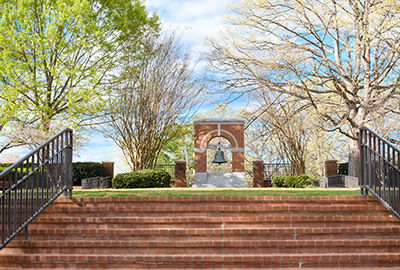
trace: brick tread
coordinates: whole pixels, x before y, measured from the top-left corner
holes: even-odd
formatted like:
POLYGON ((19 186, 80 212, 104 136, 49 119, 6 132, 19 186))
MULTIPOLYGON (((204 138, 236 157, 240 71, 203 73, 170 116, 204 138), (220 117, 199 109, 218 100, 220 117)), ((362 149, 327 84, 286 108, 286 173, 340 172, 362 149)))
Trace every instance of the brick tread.
POLYGON ((343 216, 337 215, 333 216, 315 215, 298 215, 294 216, 272 215, 262 216, 264 215, 256 215, 252 217, 243 217, 239 216, 235 217, 206 217, 202 216, 182 217, 174 217, 176 216, 168 217, 61 217, 57 218, 47 217, 40 217, 33 223, 68 223, 72 224, 77 223, 98 223, 102 224, 106 223, 111 224, 115 223, 122 224, 147 224, 145 223, 153 224, 168 223, 166 224, 199 223, 255 223, 259 222, 263 223, 286 222, 294 223, 295 222, 373 222, 378 223, 393 222, 398 223, 398 219, 393 216, 362 216, 364 217, 356 216, 343 216))
MULTIPOLYGON (((207 269, 222 270, 226 269, 235 270, 243 270, 243 267, 239 268, 235 267, 233 268, 224 266, 226 267, 221 268, 217 266, 213 266, 212 268, 206 268, 202 265, 196 268, 187 268, 191 266, 181 266, 175 265, 174 269, 181 269, 190 270, 207 269)), ((362 269, 365 270, 398 270, 398 267, 377 267, 363 266, 362 269)), ((119 267, 116 265, 112 267, 108 268, 99 268, 97 264, 95 270, 106 270, 110 269, 119 270, 133 269, 134 267, 127 268, 123 266, 119 267)), ((250 268, 246 267, 247 270, 256 269, 280 270, 281 270, 281 267, 275 268, 267 267, 269 268, 261 267, 255 268, 254 266, 250 268)), ((136 267, 134 269, 171 269, 173 268, 167 268, 160 266, 156 267, 152 264, 151 267, 146 268, 136 267)), ((329 267, 329 269, 352 270, 356 269, 354 267, 348 268, 350 267, 329 267)), ((311 268, 303 266, 301 269, 308 270, 321 270, 321 268, 311 268)), ((0 269, 4 269, 11 270, 21 269, 21 267, 15 268, 17 267, 9 268, 11 267, 3 268, 0 264, 0 269)), ((51 270, 58 270, 73 269, 64 267, 62 268, 51 268, 51 270)), ((297 267, 295 268, 283 268, 286 270, 298 270, 301 268, 297 267)), ((44 269, 43 267, 40 269, 44 269)), ((89 268, 92 269, 94 268, 89 268)))
POLYGON ((292 203, 293 202, 326 202, 334 204, 341 202, 348 204, 353 202, 356 203, 377 203, 377 200, 371 196, 310 196, 306 197, 298 196, 229 196, 219 196, 213 197, 213 196, 183 197, 175 197, 161 196, 159 197, 123 197, 83 198, 59 198, 54 202, 58 204, 69 203, 108 203, 131 202, 185 202, 183 203, 192 202, 261 202, 265 203, 274 202, 292 203))
POLYGON ((191 235, 232 234, 255 234, 259 235, 278 234, 345 234, 354 233, 358 234, 363 233, 400 233, 400 227, 396 226, 396 227, 389 226, 387 227, 335 227, 313 228, 305 228, 301 227, 297 228, 290 227, 260 228, 256 227, 250 228, 193 228, 189 229, 177 228, 162 228, 130 229, 83 229, 79 228, 73 229, 49 229, 45 228, 35 229, 29 229, 29 234, 59 234, 63 235, 70 234, 90 234, 92 233, 98 235, 106 234, 121 235, 139 235, 143 234, 160 235, 191 235))
POLYGON ((107 211, 113 210, 120 211, 143 211, 147 212, 166 211, 182 212, 199 211, 242 211, 246 212, 263 211, 291 211, 295 212, 300 211, 309 211, 322 212, 327 211, 331 212, 340 211, 379 211, 385 208, 381 205, 373 203, 367 205, 363 204, 357 205, 346 205, 328 204, 328 205, 316 203, 294 203, 290 204, 284 203, 261 203, 261 202, 248 205, 248 202, 236 202, 231 205, 228 205, 220 203, 213 205, 200 203, 183 205, 179 203, 154 203, 150 205, 147 203, 117 203, 109 206, 110 203, 95 204, 80 206, 74 203, 58 205, 57 204, 50 207, 47 212, 61 211, 63 212, 68 211, 73 212, 88 211, 86 212, 107 211))
POLYGON ((299 241, 295 240, 277 240, 273 241, 269 240, 208 240, 206 239, 202 241, 112 241, 108 240, 80 241, 24 241, 18 240, 11 243, 8 248, 16 247, 31 248, 164 248, 168 247, 185 248, 209 248, 213 247, 220 248, 252 248, 275 247, 340 247, 378 247, 395 246, 400 248, 400 239, 378 239, 374 240, 366 239, 354 240, 344 239, 340 240, 336 239, 330 240, 303 240, 299 241))
POLYGON ((386 261, 396 262, 400 267, 400 253, 366 253, 360 254, 338 253, 336 254, 245 254, 238 255, 232 254, 226 254, 222 255, 214 254, 208 254, 170 255, 166 254, 158 255, 117 255, 109 254, 105 255, 69 254, 56 255, 48 254, 12 255, 6 255, 0 256, 0 262, 4 263, 45 262, 57 262, 61 263, 65 262, 74 263, 95 263, 99 264, 106 263, 114 264, 123 263, 133 263, 137 264, 150 263, 161 263, 165 264, 172 263, 184 263, 188 264, 193 263, 203 264, 212 263, 255 263, 259 264, 272 263, 311 263, 318 262, 319 264, 328 263, 338 263, 357 262, 388 262, 386 261))

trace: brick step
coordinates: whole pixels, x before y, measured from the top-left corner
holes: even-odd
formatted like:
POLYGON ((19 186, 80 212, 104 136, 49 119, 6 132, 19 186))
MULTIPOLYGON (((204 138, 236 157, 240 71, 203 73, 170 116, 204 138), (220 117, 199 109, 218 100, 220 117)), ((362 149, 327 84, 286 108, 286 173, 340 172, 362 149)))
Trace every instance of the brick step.
MULTIPOLYGON (((186 229, 182 228, 168 229, 161 229, 157 228, 149 229, 82 229, 78 228, 70 229, 49 229, 45 228, 35 229, 28 228, 29 240, 62 240, 66 238, 70 240, 95 240, 99 239, 108 240, 126 240, 130 241, 141 240, 169 240, 174 241, 204 239, 213 240, 218 240, 222 238, 226 240, 304 240, 347 239, 400 239, 400 227, 372 227, 312 228, 223 228, 212 229, 198 228, 186 229)), ((18 235, 17 239, 23 239, 23 235, 18 235)))
POLYGON ((146 202, 136 201, 102 201, 111 198, 91 198, 98 200, 95 202, 81 202, 76 199, 68 202, 59 198, 48 209, 49 212, 58 211, 59 209, 72 211, 74 210, 78 211, 86 208, 103 209, 107 211, 110 209, 119 209, 137 207, 149 208, 156 211, 158 207, 168 210, 179 210, 180 208, 184 209, 188 207, 195 211, 197 207, 201 211, 208 210, 213 210, 213 208, 219 208, 223 207, 227 210, 231 210, 249 207, 257 211, 262 210, 278 210, 289 207, 295 209, 307 209, 315 207, 320 207, 329 210, 332 206, 332 209, 343 209, 350 208, 357 209, 365 207, 372 207, 380 209, 384 209, 377 201, 371 200, 352 201, 348 202, 344 201, 329 201, 325 200, 319 201, 264 201, 251 201, 247 200, 239 201, 185 201, 152 201, 146 202))
POLYGON ((40 216, 40 218, 54 219, 58 224, 60 220, 66 217, 81 218, 81 219, 90 218, 137 218, 230 218, 235 219, 240 218, 244 220, 247 219, 252 220, 255 216, 270 219, 276 219, 277 216, 287 219, 294 217, 300 217, 304 220, 308 216, 314 217, 317 216, 323 217, 328 220, 334 218, 342 217, 348 220, 354 220, 356 215, 361 220, 371 220, 371 216, 377 219, 392 220, 394 216, 388 211, 373 211, 361 213, 355 211, 349 212, 296 212, 257 212, 219 212, 217 211, 213 212, 209 211, 205 212, 136 212, 97 212, 75 213, 45 213, 40 216))
POLYGON ((9 245, 1 255, 12 254, 62 254, 66 255, 81 254, 140 254, 144 255, 161 254, 246 254, 302 254, 349 253, 372 252, 381 253, 385 252, 396 253, 400 253, 400 239, 372 240, 349 240, 345 239, 337 240, 246 240, 211 240, 206 239, 194 241, 190 240, 186 241, 111 241, 104 240, 86 241, 17 241, 9 245))
POLYGON ((106 224, 160 224, 176 224, 191 223, 189 224, 204 223, 255 223, 259 222, 264 223, 271 223, 275 222, 279 223, 316 222, 355 222, 360 223, 364 222, 375 223, 394 223, 393 225, 400 226, 399 220, 394 215, 387 215, 382 217, 378 216, 361 216, 355 215, 351 216, 331 215, 314 215, 310 214, 306 215, 290 215, 292 216, 272 215, 273 214, 265 216, 261 215, 241 217, 243 216, 228 216, 212 217, 205 216, 179 217, 131 217, 127 216, 121 217, 68 217, 68 216, 53 218, 55 217, 48 217, 45 215, 39 217, 31 224, 38 224, 42 223, 59 225, 62 224, 81 224, 85 223, 90 224, 106 224))
POLYGON ((6 255, 0 256, 0 269, 20 268, 29 269, 35 268, 44 269, 62 268, 67 269, 91 269, 95 268, 114 269, 119 269, 123 268, 132 269, 176 269, 199 268, 205 269, 232 268, 256 269, 275 268, 299 268, 303 269, 312 268, 338 268, 351 267, 363 269, 367 267, 400 267, 400 253, 369 253, 359 254, 337 253, 335 254, 246 254, 241 255, 227 254, 221 255, 215 254, 187 255, 183 254, 169 255, 162 254, 154 255, 64 255, 41 254, 21 255, 6 255))
POLYGON ((176 202, 180 203, 195 202, 241 202, 245 201, 252 202, 331 202, 342 202, 347 204, 352 203, 373 202, 377 202, 375 198, 371 196, 189 196, 179 197, 161 196, 157 197, 153 196, 146 197, 146 196, 140 197, 86 197, 78 198, 76 197, 72 198, 60 197, 54 202, 58 204, 69 203, 100 203, 105 202, 105 203, 128 202, 143 202, 147 203, 152 202, 159 202, 163 203, 176 202))
POLYGON ((195 228, 244 227, 306 227, 338 227, 353 226, 360 227, 372 224, 379 226, 400 226, 397 218, 393 216, 385 216, 381 217, 373 216, 367 216, 363 217, 357 216, 347 216, 299 215, 293 216, 271 215, 265 216, 255 215, 251 217, 90 217, 85 218, 73 217, 51 218, 45 217, 40 217, 29 226, 33 229, 40 228, 45 224, 47 228, 81 228, 86 229, 115 228, 129 229, 140 228, 195 228))
POLYGON ((364 205, 381 206, 376 200, 371 197, 361 197, 357 196, 347 197, 333 197, 326 196, 322 197, 130 197, 108 198, 58 198, 47 210, 52 211, 58 208, 75 208, 79 209, 91 207, 131 207, 135 206, 154 207, 160 206, 165 207, 187 206, 196 207, 219 207, 223 206, 227 207, 248 206, 256 206, 260 207, 267 206, 275 206, 279 207, 284 206, 334 206, 332 207, 342 206, 355 207, 364 205))
POLYGON ((383 206, 375 205, 347 206, 322 206, 314 205, 302 206, 304 205, 290 206, 284 205, 278 206, 264 205, 260 206, 248 205, 226 206, 184 206, 180 205, 174 206, 130 206, 125 206, 84 207, 79 208, 75 207, 69 207, 65 206, 47 210, 45 214, 52 217, 61 217, 67 214, 73 214, 78 217, 89 215, 94 216, 115 216, 121 213, 133 216, 192 216, 196 213, 200 213, 203 215, 217 215, 222 213, 226 215, 251 215, 258 214, 263 215, 280 213, 286 215, 308 214, 306 213, 332 215, 336 214, 347 215, 352 215, 356 212, 359 216, 380 215, 389 215, 389 212, 384 211, 383 206))
MULTIPOLYGON (((141 267, 129 268, 129 269, 183 269, 187 270, 204 269, 224 270, 228 269, 233 270, 243 270, 243 267, 238 268, 234 266, 229 267, 229 268, 225 266, 221 268, 221 265, 216 265, 211 268, 209 267, 206 268, 202 265, 198 265, 196 269, 188 266, 181 267, 183 266, 176 265, 172 268, 171 265, 167 265, 167 268, 163 265, 157 266, 146 267, 141 267)), ((362 270, 391 270, 395 269, 398 270, 398 267, 383 267, 371 266, 371 267, 363 265, 362 270)), ((127 268, 123 266, 116 265, 111 268, 100 268, 96 267, 96 270, 120 269, 126 270, 127 268)), ((352 270, 357 269, 354 267, 331 267, 328 269, 352 270)), ((321 268, 309 267, 303 267, 300 269, 311 270, 321 270, 321 268)), ((64 270, 67 268, 40 268, 43 269, 60 270, 64 270)), ((295 268, 283 268, 286 270, 300 270, 299 265, 295 268)), ((19 266, 14 268, 7 267, 6 269, 8 270, 23 269, 19 266)), ((279 266, 278 268, 272 268, 268 267, 268 270, 279 270, 284 269, 279 266)), ((250 267, 252 268, 247 267, 246 269, 260 269, 260 267, 250 267)), ((0 269, 3 269, 0 265, 0 269)), ((195 267, 197 266, 192 266, 195 267)))
MULTIPOLYGON (((199 229, 238 228, 243 228, 244 226, 247 228, 302 228, 330 228, 353 227, 364 227, 370 225, 374 225, 382 227, 390 227, 394 226, 394 223, 386 223, 384 222, 371 224, 371 222, 361 222, 357 223, 345 222, 331 222, 327 223, 321 222, 310 222, 282 223, 261 223, 263 222, 255 223, 237 223, 233 222, 227 223, 220 223, 216 222, 214 223, 194 224, 190 223, 182 224, 177 223, 173 224, 163 223, 150 223, 144 224, 140 223, 134 224, 81 224, 45 225, 49 230, 61 228, 62 229, 72 229, 72 230, 78 226, 82 230, 93 230, 122 229, 130 230, 135 229, 175 229, 180 228, 195 229, 199 229)), ((42 226, 35 227, 32 223, 32 229, 40 229, 42 226)))
POLYGON ((326 196, 322 197, 130 197, 108 198, 75 198, 71 199, 67 198, 59 198, 51 205, 49 209, 53 209, 65 207, 72 207, 79 208, 86 207, 133 206, 148 206, 152 207, 157 206, 164 206, 168 207, 177 206, 195 206, 202 207, 205 205, 212 207, 224 206, 228 207, 241 205, 256 206, 296 206, 301 205, 305 206, 309 205, 313 206, 317 205, 324 206, 361 206, 366 204, 371 205, 381 205, 376 200, 371 197, 360 197, 356 196, 348 197, 333 197, 326 196))
MULTIPOLYGON (((207 267, 207 268, 202 265, 198 265, 196 269, 188 266, 182 266, 176 265, 172 267, 169 265, 163 266, 165 265, 157 265, 155 266, 146 268, 145 266, 139 267, 139 266, 134 268, 130 267, 129 269, 177 269, 194 270, 203 269, 224 270, 228 269, 233 270, 243 270, 243 266, 238 268, 234 266, 227 268, 226 266, 221 268, 221 265, 215 265, 211 267, 207 267)), ((363 266, 362 269, 371 270, 398 270, 398 267, 394 266, 395 267, 375 267, 363 266)), ((281 266, 274 268, 269 267, 267 268, 254 267, 254 266, 250 268, 246 266, 246 269, 258 269, 279 270, 283 269, 288 270, 299 270, 300 268, 298 266, 295 268, 281 268, 281 266)), ((324 269, 328 269, 353 270, 358 267, 330 267, 324 269)), ((96 270, 121 269, 128 269, 124 267, 122 268, 117 268, 118 266, 107 268, 100 268, 96 267, 96 270)), ((9 270, 22 269, 22 266, 19 265, 18 267, 11 267, 9 266, 5 268, 0 267, 0 269, 5 269, 9 270)), ((41 270, 64 270, 67 268, 48 268, 40 267, 41 270)), ((306 270, 321 270, 321 268, 309 267, 302 267, 301 269, 306 270)), ((85 267, 83 269, 91 269, 85 267)), ((13 265, 18 265, 14 263, 13 265)), ((195 267, 197 266, 192 266, 195 267)), ((71 269, 73 268, 68 268, 71 269)))

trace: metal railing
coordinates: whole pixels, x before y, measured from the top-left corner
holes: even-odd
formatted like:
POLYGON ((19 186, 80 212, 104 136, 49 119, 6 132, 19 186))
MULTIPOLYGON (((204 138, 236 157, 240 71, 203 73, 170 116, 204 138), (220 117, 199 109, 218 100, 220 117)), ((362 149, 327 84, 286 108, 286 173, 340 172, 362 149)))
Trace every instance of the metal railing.
POLYGON ((175 181, 175 164, 156 164, 154 167, 154 169, 164 170, 170 174, 171 178, 171 182, 175 181))
POLYGON ((361 195, 368 195, 369 192, 374 195, 377 199, 397 217, 400 219, 400 150, 385 139, 366 127, 360 128, 360 134, 359 141, 361 153, 361 177, 360 181, 361 191, 361 195))
POLYGON ((293 175, 293 167, 291 164, 287 163, 265 163, 264 166, 264 180, 271 180, 273 176, 289 175, 293 175))
POLYGON ((66 196, 72 197, 72 157, 73 135, 71 129, 65 129, 45 142, 35 150, 24 157, 0 174, 0 178, 1 192, 0 197, 1 241, 0 250, 25 228, 25 238, 27 238, 27 225, 60 195, 65 192, 66 196))

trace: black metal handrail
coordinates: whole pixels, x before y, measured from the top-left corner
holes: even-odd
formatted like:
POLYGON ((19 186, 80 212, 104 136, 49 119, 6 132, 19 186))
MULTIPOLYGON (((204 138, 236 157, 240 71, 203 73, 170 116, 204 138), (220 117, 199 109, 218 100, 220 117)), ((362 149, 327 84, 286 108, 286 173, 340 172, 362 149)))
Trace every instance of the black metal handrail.
POLYGON ((153 169, 164 170, 169 173, 169 174, 171 177, 171 181, 175 181, 175 164, 155 164, 153 169))
POLYGON ((360 129, 360 134, 359 141, 361 153, 361 177, 360 181, 361 191, 361 195, 368 195, 369 192, 374 195, 377 199, 397 217, 400 219, 400 150, 393 145, 388 141, 377 134, 373 131, 365 127, 360 129))
POLYGON ((27 239, 27 225, 60 195, 65 192, 66 196, 72 197, 72 157, 73 135, 72 130, 67 128, 57 134, 48 140, 36 149, 5 170, 0 175, 1 192, 0 197, 1 241, 0 250, 25 228, 25 236, 27 239))
POLYGON ((265 163, 264 166, 264 179, 267 180, 271 180, 273 176, 289 175, 293 175, 293 167, 291 164, 287 163, 265 163))

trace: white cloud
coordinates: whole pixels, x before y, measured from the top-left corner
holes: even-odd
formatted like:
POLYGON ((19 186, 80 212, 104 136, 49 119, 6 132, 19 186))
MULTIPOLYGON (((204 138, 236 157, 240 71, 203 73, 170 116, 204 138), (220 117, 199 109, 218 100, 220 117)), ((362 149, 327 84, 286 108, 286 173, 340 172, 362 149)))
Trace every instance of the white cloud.
POLYGON ((205 42, 206 38, 216 35, 218 31, 222 29, 222 21, 224 16, 228 14, 227 5, 232 1, 226 0, 197 0, 193 1, 175 0, 149 0, 145 2, 146 7, 151 11, 157 10, 161 17, 165 29, 177 30, 182 36, 182 41, 186 44, 190 45, 196 57, 198 57, 198 52, 205 50, 205 42))

